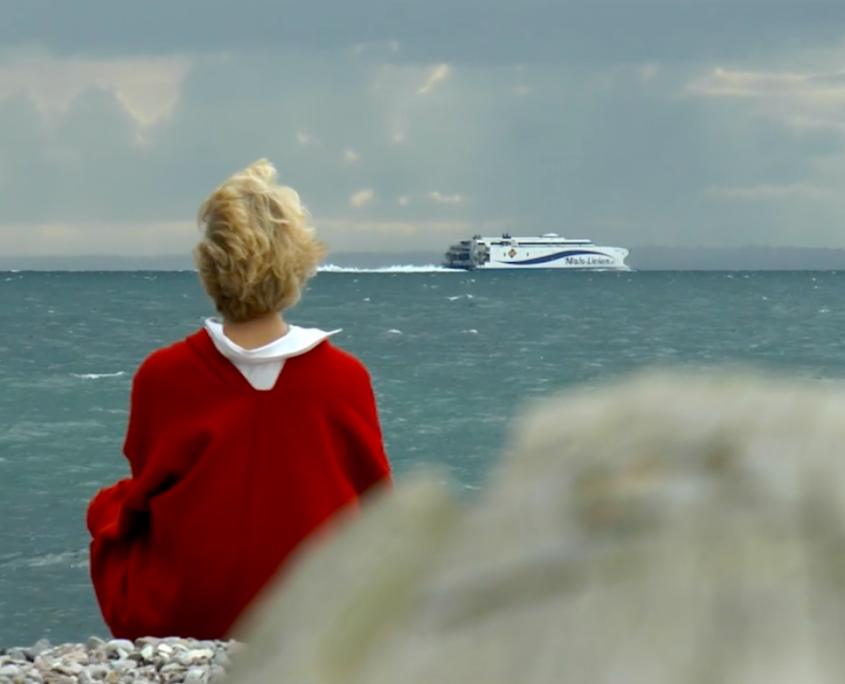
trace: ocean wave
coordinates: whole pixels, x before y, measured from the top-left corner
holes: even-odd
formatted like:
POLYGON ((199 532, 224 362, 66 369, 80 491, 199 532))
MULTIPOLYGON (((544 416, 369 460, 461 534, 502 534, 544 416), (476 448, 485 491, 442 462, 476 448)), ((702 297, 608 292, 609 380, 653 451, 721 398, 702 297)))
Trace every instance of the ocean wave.
POLYGON ((327 264, 322 266, 318 270, 319 272, 340 273, 429 273, 452 272, 458 272, 453 269, 449 269, 432 264, 426 265, 393 265, 384 267, 370 268, 348 267, 343 267, 332 264, 327 264))
POLYGON ((96 379, 107 378, 120 377, 126 374, 124 371, 113 373, 91 374, 71 374, 75 377, 83 379, 96 379))
POLYGON ((90 410, 93 412, 99 412, 111 414, 128 414, 128 411, 126 409, 112 408, 94 407, 90 410))
POLYGON ((14 423, 0 433, 0 444, 25 442, 31 440, 38 440, 55 434, 82 429, 95 429, 99 431, 104 427, 102 423, 93 420, 85 421, 42 422, 20 421, 14 423))
POLYGON ((54 566, 63 566, 75 568, 80 568, 88 566, 88 549, 85 548, 74 551, 67 551, 55 553, 49 553, 33 557, 17 557, 4 563, 0 563, 0 567, 13 570, 54 566))

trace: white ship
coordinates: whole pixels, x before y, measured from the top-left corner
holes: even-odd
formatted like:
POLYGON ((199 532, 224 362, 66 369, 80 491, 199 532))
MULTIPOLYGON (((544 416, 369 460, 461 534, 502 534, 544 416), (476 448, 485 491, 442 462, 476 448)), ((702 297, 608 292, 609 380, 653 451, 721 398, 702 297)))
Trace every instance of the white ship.
POLYGON ((506 233, 499 237, 483 237, 479 235, 450 246, 445 255, 443 266, 447 268, 469 270, 492 269, 571 269, 630 270, 624 262, 630 251, 624 248, 599 246, 587 239, 567 239, 555 233, 549 233, 536 237, 513 237, 506 233))

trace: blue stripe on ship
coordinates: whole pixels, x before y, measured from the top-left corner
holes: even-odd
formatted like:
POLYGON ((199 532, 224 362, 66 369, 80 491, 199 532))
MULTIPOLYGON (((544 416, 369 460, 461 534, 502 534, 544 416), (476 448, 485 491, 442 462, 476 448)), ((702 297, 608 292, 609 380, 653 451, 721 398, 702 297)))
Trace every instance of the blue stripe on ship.
POLYGON ((565 251, 538 257, 517 261, 499 261, 499 263, 505 263, 515 265, 532 265, 552 262, 567 257, 587 255, 592 255, 610 258, 608 255, 598 252, 587 250, 569 250, 565 251))

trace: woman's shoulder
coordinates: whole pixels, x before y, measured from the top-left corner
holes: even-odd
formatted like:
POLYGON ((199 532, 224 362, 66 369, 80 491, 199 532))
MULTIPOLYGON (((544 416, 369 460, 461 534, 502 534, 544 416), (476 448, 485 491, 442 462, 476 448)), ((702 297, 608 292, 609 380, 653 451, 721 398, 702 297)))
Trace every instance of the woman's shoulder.
POLYGON ((305 355, 288 361, 299 361, 286 370, 288 381, 300 388, 300 392, 318 400, 328 406, 347 407, 351 405, 360 407, 372 401, 373 387, 371 376, 364 362, 352 353, 329 340, 325 340, 305 355))
POLYGON ((338 344, 334 339, 326 338, 318 347, 324 356, 325 359, 337 364, 356 365, 361 365, 362 363, 355 355, 338 344))
POLYGON ((174 370, 179 369, 185 370, 191 366, 192 362, 199 361, 196 348, 202 341, 202 329, 183 339, 156 349, 147 355, 140 365, 137 372, 137 376, 154 377, 171 376, 174 370))
POLYGON ((363 361, 352 353, 339 346, 332 340, 327 338, 307 353, 301 357, 305 365, 321 369, 325 374, 340 378, 347 378, 351 380, 369 381, 369 372, 363 361))

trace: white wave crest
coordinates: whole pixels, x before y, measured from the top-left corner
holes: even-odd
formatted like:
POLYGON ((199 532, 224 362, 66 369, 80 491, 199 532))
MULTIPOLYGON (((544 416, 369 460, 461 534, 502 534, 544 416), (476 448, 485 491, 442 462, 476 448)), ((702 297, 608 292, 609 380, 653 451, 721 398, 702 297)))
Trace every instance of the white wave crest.
POLYGON ((87 548, 74 551, 67 551, 55 553, 48 553, 43 555, 32 557, 18 557, 0 565, 8 569, 16 569, 37 568, 53 566, 67 566, 75 568, 87 567, 88 563, 88 552, 87 548))
POLYGON ((75 377, 83 379, 96 379, 107 378, 120 377, 126 374, 124 371, 114 373, 92 374, 71 374, 75 377))
POLYGON ((453 269, 449 269, 432 264, 426 265, 393 265, 384 267, 372 268, 343 267, 332 264, 328 264, 321 266, 318 270, 319 272, 342 273, 428 273, 453 272, 460 272, 453 269))

